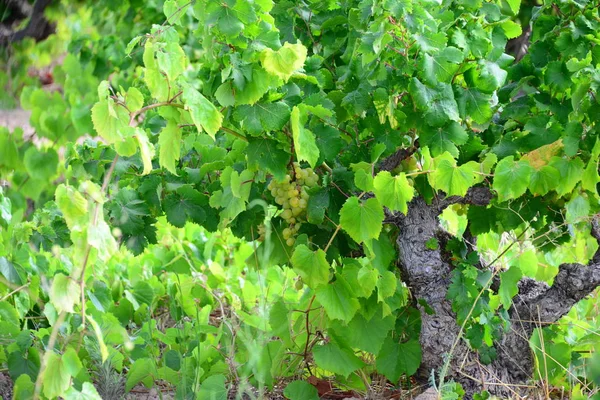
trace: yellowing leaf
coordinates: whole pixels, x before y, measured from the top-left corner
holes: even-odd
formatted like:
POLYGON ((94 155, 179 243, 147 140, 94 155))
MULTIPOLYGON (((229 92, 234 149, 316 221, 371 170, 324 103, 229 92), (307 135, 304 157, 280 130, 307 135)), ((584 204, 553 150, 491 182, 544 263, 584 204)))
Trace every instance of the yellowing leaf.
POLYGON ((552 143, 543 146, 525 154, 520 158, 523 160, 527 160, 531 166, 535 169, 539 169, 549 163, 552 157, 559 153, 563 147, 562 138, 552 143))
POLYGON ((58 312, 74 312, 74 306, 79 303, 80 298, 79 293, 79 285, 72 278, 60 273, 54 276, 50 292, 50 298, 54 306, 58 312))
POLYGON ((275 51, 267 47, 261 54, 261 60, 263 67, 267 72, 280 78, 287 82, 294 72, 303 67, 307 54, 307 49, 300 43, 293 44, 285 43, 281 49, 275 51))

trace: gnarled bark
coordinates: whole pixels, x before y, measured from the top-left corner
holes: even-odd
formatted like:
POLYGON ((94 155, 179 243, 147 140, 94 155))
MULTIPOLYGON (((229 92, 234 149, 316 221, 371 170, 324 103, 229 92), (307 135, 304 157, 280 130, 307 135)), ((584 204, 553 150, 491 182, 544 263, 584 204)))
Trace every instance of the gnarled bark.
MULTIPOLYGON (((44 11, 48 5, 53 1, 51 0, 37 0, 31 8, 26 2, 18 1, 9 2, 7 5, 13 8, 17 16, 29 17, 30 19, 27 25, 22 29, 17 31, 13 31, 10 26, 4 24, 0 24, 0 46, 6 46, 14 42, 17 42, 29 37, 33 38, 37 41, 43 40, 54 32, 54 25, 45 18, 44 11)), ((10 23, 15 21, 5 21, 10 23)))
MULTIPOLYGON (((445 259, 441 249, 430 249, 425 245, 428 240, 443 235, 437 217, 449 204, 462 203, 482 205, 488 204, 492 196, 488 188, 482 187, 471 188, 465 197, 451 197, 438 199, 429 205, 421 198, 416 198, 410 203, 407 215, 392 215, 387 219, 399 227, 397 242, 400 266, 403 277, 415 298, 425 300, 435 313, 430 316, 421 306, 422 327, 420 340, 423 354, 419 375, 422 380, 430 379, 433 370, 437 378, 451 350, 452 356, 445 381, 453 379, 462 384, 470 399, 475 392, 486 390, 503 398, 521 396, 526 390, 521 385, 533 377, 533 357, 529 344, 529 338, 537 325, 532 321, 554 322, 569 311, 572 306, 600 285, 600 250, 588 266, 577 264, 562 264, 552 287, 529 279, 523 279, 519 284, 519 292, 509 313, 513 322, 511 330, 497 345, 498 358, 489 365, 481 365, 476 353, 470 350, 463 340, 457 340, 461 331, 450 303, 446 298, 452 267, 451 263, 445 259)), ((594 223, 593 235, 600 240, 598 225, 594 223)))

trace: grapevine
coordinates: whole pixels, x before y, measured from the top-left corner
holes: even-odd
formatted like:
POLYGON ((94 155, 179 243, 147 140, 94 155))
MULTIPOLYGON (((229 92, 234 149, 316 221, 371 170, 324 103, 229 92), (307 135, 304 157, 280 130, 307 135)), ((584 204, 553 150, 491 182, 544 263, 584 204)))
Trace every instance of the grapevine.
POLYGON ((314 400, 330 396, 360 398, 414 398, 426 386, 442 399, 539 398, 568 397, 583 400, 600 394, 600 323, 597 304, 600 284, 600 9, 597 1, 447 0, 345 0, 310 1, 248 0, 72 1, 24 0, 0 4, 0 106, 26 119, 0 128, 0 395, 4 400, 113 399, 150 391, 158 384, 165 397, 182 399, 275 398, 314 400))

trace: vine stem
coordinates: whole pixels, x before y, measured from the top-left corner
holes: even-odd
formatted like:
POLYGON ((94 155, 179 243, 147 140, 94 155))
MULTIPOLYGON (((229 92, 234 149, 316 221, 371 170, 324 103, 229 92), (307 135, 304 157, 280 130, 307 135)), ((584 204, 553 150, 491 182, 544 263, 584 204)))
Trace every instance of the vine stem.
POLYGON ((157 108, 164 106, 170 106, 183 109, 186 108, 182 104, 170 102, 174 99, 168 101, 151 104, 144 107, 136 111, 131 113, 130 118, 130 126, 135 123, 134 122, 135 118, 139 115, 147 111, 152 109, 157 108))
POLYGON ((59 315, 53 327, 48 343, 47 349, 41 362, 39 372, 35 384, 33 400, 39 400, 44 376, 49 360, 50 354, 54 352, 54 347, 56 343, 59 329, 66 317, 67 312, 62 311, 59 315))
POLYGON ((219 129, 234 136, 243 140, 247 142, 248 140, 246 137, 239 133, 231 129, 230 129, 223 126, 219 129))
POLYGON ((0 297, 0 302, 4 301, 9 298, 14 294, 17 293, 22 290, 27 288, 30 284, 30 282, 16 288, 12 291, 6 295, 1 298, 0 297))

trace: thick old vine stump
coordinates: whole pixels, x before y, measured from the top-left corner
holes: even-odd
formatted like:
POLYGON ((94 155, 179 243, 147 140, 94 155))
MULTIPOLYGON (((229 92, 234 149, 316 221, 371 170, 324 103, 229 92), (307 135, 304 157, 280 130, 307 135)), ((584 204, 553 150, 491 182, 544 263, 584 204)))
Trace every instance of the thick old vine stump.
MULTIPOLYGON (((529 338, 537 325, 532 321, 554 322, 567 313, 574 304, 585 297, 600 285, 600 250, 588 265, 574 264, 562 264, 551 287, 530 279, 523 279, 519 284, 519 291, 509 312, 511 329, 496 346, 499 357, 489 365, 483 365, 476 354, 459 338, 460 328, 450 302, 446 297, 453 266, 444 256, 443 249, 430 249, 425 245, 429 239, 444 236, 437 218, 446 206, 455 203, 461 203, 482 205, 489 203, 491 196, 489 189, 480 187, 471 189, 465 198, 453 197, 435 200, 430 206, 421 198, 416 198, 410 203, 407 215, 394 215, 387 219, 400 228, 397 242, 399 253, 399 262, 403 277, 409 287, 414 298, 426 301, 434 312, 427 313, 419 304, 422 320, 421 337, 422 363, 417 376, 424 381, 429 380, 433 373, 437 380, 452 350, 445 381, 452 379, 461 383, 470 399, 474 393, 485 390, 502 398, 517 398, 528 391, 527 383, 534 377, 534 359, 529 344, 529 338)), ((596 239, 600 239, 598 224, 594 222, 592 233, 596 239)))

